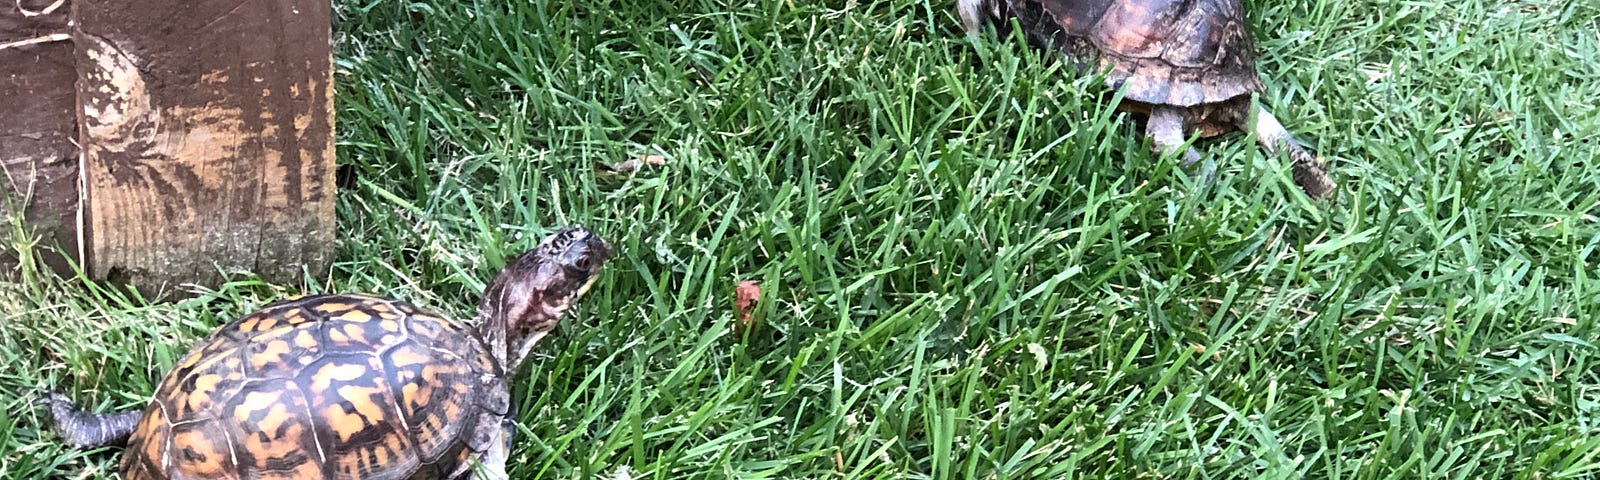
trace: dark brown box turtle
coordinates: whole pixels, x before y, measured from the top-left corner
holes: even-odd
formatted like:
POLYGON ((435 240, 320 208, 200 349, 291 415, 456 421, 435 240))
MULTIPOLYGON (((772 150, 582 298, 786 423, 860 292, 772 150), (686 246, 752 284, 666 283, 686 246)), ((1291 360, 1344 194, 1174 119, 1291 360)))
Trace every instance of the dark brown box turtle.
MULTIPOLYGON (((1191 134, 1209 137, 1235 130, 1252 131, 1268 153, 1285 152, 1291 157, 1294 181, 1312 197, 1329 197, 1335 188, 1321 160, 1305 150, 1266 108, 1256 109, 1252 124, 1251 98, 1264 89, 1255 67, 1254 40, 1245 24, 1240 0, 958 0, 958 12, 970 36, 975 36, 987 20, 1009 29, 1012 18, 1034 46, 1058 50, 1081 71, 1105 71, 1109 88, 1126 90, 1118 108, 1148 116, 1146 131, 1154 147, 1164 152, 1176 152, 1191 134)), ((1200 156, 1192 147, 1183 153, 1186 167, 1199 160, 1200 156)))

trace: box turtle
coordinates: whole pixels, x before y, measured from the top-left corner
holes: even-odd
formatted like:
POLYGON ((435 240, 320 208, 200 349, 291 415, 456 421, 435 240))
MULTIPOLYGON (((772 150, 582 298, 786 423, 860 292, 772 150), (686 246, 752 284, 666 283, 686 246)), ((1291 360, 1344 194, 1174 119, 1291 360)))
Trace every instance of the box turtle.
MULTIPOLYGON (((1059 51, 1081 71, 1104 71, 1109 88, 1125 90, 1119 109, 1147 116, 1146 133, 1154 147, 1163 152, 1177 152, 1191 133, 1207 138, 1234 130, 1250 130, 1269 153, 1285 152, 1291 157, 1294 181, 1312 197, 1329 197, 1335 188, 1321 160, 1304 150, 1270 112, 1261 107, 1251 115, 1252 96, 1264 89, 1255 68, 1254 41, 1245 24, 1240 0, 959 0, 957 9, 970 38, 975 36, 987 20, 1009 30, 1012 18, 1033 46, 1059 51)), ((1192 147, 1184 152, 1184 165, 1189 166, 1201 158, 1192 147)))
POLYGON ((120 467, 122 479, 424 479, 468 477, 478 463, 490 478, 504 478, 513 430, 508 378, 516 372, 534 344, 554 328, 559 319, 591 286, 611 254, 610 245, 585 228, 562 229, 510 261, 485 289, 474 324, 466 325, 406 302, 363 295, 317 295, 275 302, 219 328, 193 347, 167 375, 144 410, 99 414, 83 412, 58 393, 45 397, 57 432, 69 443, 88 448, 126 443, 120 467))

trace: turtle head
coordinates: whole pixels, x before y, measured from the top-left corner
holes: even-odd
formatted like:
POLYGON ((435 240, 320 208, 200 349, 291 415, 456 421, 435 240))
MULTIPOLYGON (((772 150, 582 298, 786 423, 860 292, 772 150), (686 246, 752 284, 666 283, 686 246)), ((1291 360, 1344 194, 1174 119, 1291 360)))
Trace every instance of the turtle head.
POLYGON ((589 289, 598 278, 603 264, 613 256, 611 246, 592 231, 582 227, 570 227, 558 231, 545 238, 536 247, 513 258, 485 289, 478 311, 478 331, 509 376, 513 374, 536 342, 554 329, 560 319, 589 289))

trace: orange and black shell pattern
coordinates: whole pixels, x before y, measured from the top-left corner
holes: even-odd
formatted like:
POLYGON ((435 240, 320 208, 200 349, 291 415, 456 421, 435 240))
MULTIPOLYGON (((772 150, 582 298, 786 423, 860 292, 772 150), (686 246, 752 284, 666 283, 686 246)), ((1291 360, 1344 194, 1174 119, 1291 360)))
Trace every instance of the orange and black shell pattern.
POLYGON ((462 475, 495 442, 501 442, 510 401, 502 368, 474 332, 456 322, 403 302, 358 295, 323 295, 278 301, 220 328, 190 350, 163 380, 128 443, 120 469, 125 480, 223 478, 278 479, 387 479, 452 478, 462 475))
POLYGON ((1008 10, 1033 44, 1058 49, 1084 69, 1107 72, 1107 83, 1113 88, 1126 87, 1125 99, 1144 103, 1187 107, 1221 102, 1264 90, 1255 67, 1254 39, 1248 30, 1240 0, 996 0, 1008 10))

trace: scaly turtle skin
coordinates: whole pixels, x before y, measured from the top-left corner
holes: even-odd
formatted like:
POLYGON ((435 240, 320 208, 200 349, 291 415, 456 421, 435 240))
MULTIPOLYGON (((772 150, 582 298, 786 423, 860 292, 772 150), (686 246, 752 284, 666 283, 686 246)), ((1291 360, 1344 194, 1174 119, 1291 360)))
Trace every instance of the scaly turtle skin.
POLYGON ((127 441, 120 471, 123 480, 224 478, 427 479, 466 477, 480 462, 490 477, 503 478, 512 431, 508 381, 532 347, 587 290, 611 255, 609 244, 582 227, 559 231, 509 263, 485 290, 475 325, 468 326, 405 302, 361 295, 320 295, 275 302, 222 327, 197 344, 164 379, 145 411, 95 415, 81 412, 58 394, 47 397, 58 430, 69 443, 90 448, 127 441))
MULTIPOLYGON (((1008 28, 1013 18, 1034 46, 1058 50, 1082 71, 1105 71, 1109 88, 1124 89, 1124 99, 1118 108, 1149 116, 1146 132, 1156 148, 1169 153, 1181 149, 1186 135, 1196 133, 1205 138, 1236 130, 1252 130, 1269 153, 1286 151, 1291 158, 1296 183, 1313 197, 1329 197, 1335 189, 1320 159, 1305 151, 1266 109, 1257 109, 1254 124, 1250 124, 1251 97, 1264 89, 1256 71, 1253 40, 1245 25, 1240 0, 958 0, 958 11, 970 36, 975 37, 985 20, 1008 28)), ((1186 165, 1196 162, 1201 156, 1192 148, 1184 152, 1186 165)))

